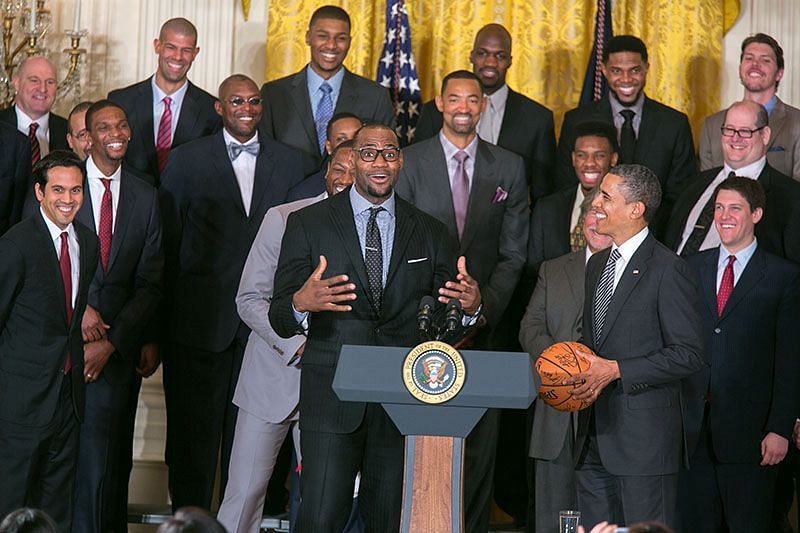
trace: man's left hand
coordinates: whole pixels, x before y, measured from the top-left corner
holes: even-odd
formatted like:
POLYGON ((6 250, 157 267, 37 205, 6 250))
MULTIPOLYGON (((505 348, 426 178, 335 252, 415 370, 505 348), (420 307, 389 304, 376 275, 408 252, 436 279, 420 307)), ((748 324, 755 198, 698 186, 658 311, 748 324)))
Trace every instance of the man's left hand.
POLYGON ((775 465, 781 462, 785 457, 788 451, 788 440, 785 438, 773 432, 769 432, 764 438, 761 443, 762 460, 760 466, 775 465))
POLYGON ((479 286, 476 280, 470 276, 466 268, 466 258, 463 256, 459 256, 457 264, 458 273, 456 277, 457 281, 449 281, 445 283, 445 287, 439 289, 439 296, 438 300, 442 303, 446 304, 449 300, 454 298, 458 299, 464 312, 469 315, 474 315, 478 310, 482 300, 479 286))
POLYGON ((98 379, 111 355, 115 350, 114 346, 106 339, 102 339, 84 344, 84 374, 85 382, 89 383, 98 379))
POLYGON ((565 380, 565 384, 578 385, 570 391, 574 399, 589 403, 590 404, 596 401, 603 389, 610 383, 620 377, 619 368, 616 361, 603 358, 581 350, 577 350, 577 353, 585 357, 590 363, 590 367, 583 372, 575 375, 565 380))

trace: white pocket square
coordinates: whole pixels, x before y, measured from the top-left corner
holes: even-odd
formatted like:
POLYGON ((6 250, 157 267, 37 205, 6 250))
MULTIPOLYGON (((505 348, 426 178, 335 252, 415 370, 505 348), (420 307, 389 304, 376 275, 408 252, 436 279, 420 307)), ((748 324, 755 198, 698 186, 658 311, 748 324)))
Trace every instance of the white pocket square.
POLYGON ((407 264, 419 263, 420 262, 428 260, 428 258, 427 257, 423 257, 421 258, 409 259, 407 260, 407 264))

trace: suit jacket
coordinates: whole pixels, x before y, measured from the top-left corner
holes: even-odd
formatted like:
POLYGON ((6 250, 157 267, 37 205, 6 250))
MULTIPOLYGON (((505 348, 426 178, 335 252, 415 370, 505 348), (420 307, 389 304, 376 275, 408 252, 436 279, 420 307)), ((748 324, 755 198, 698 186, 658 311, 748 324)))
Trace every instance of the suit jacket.
POLYGON ((269 322, 268 313, 273 292, 273 284, 288 214, 324 199, 321 195, 313 198, 303 199, 274 207, 267 211, 246 261, 236 298, 237 309, 241 318, 251 330, 245 351, 243 362, 233 399, 235 405, 260 419, 275 424, 282 422, 295 412, 299 402, 300 378, 299 360, 294 355, 307 338, 302 335, 296 335, 286 339, 280 337, 269 322))
POLYGON ((790 440, 796 417, 800 388, 800 364, 796 351, 800 336, 797 325, 800 320, 800 269, 797 265, 761 250, 760 243, 735 286, 720 317, 717 313, 717 268, 719 248, 708 249, 689 258, 688 262, 698 275, 701 296, 698 310, 702 319, 704 338, 711 365, 683 380, 687 442, 691 454, 697 447, 702 426, 706 391, 710 388, 711 398, 709 416, 711 434, 715 457, 721 462, 759 464, 762 456, 760 445, 767 432, 774 432, 790 440))
MULTIPOLYGON (((260 126, 261 133, 297 149, 302 153, 302 167, 305 176, 310 175, 320 169, 322 161, 313 115, 313 108, 309 98, 307 84, 307 66, 297 73, 265 84, 261 90, 262 97, 265 101, 260 126)), ((378 122, 392 126, 394 119, 394 114, 388 91, 373 81, 354 74, 345 69, 341 87, 334 113, 347 112, 353 113, 365 122, 378 122)))
MULTIPOLYGON (((662 200, 658 218, 651 226, 657 229, 663 226, 674 202, 684 187, 696 173, 697 168, 691 130, 688 119, 685 114, 649 98, 645 94, 640 125, 634 155, 634 162, 648 167, 658 176, 662 189, 662 200)), ((557 189, 565 188, 575 184, 577 180, 571 158, 571 154, 574 144, 574 129, 577 124, 588 121, 601 121, 613 124, 612 110, 608 94, 603 99, 571 110, 565 114, 558 144, 557 165, 557 189)))
POLYGON ((322 168, 317 172, 307 177, 302 181, 291 189, 287 197, 287 201, 292 202, 302 199, 314 198, 326 192, 325 176, 327 172, 327 168, 322 168))
POLYGON ((358 402, 341 402, 331 388, 340 349, 343 344, 411 347, 418 342, 416 320, 418 305, 423 296, 437 294, 438 289, 455 275, 456 258, 454 245, 441 223, 397 197, 394 241, 380 314, 375 312, 368 295, 367 274, 355 224, 348 190, 291 214, 288 219, 275 277, 273 298, 269 311, 270 322, 277 334, 287 339, 300 331, 292 309, 292 296, 304 283, 318 263, 320 255, 325 255, 328 265, 325 276, 346 274, 356 286, 356 300, 351 301, 351 312, 322 312, 309 315, 306 347, 303 354, 300 392, 301 430, 347 433, 354 431, 363 419, 365 404, 358 402))
POLYGON ((81 320, 85 308, 89 284, 96 268, 98 255, 97 238, 93 232, 78 222, 74 223, 79 245, 79 284, 70 325, 66 321, 65 293, 56 252, 43 218, 40 214, 28 218, 11 228, 0 240, 0 419, 27 427, 41 427, 52 423, 59 397, 66 357, 70 355, 72 368, 70 374, 74 412, 80 421, 83 417, 85 390, 83 371, 83 344, 81 330, 81 320))
MULTIPOLYGON (((51 112, 49 115, 49 151, 60 149, 70 150, 66 137, 68 129, 68 124, 67 119, 51 112)), ((17 117, 15 107, 16 106, 12 105, 0 111, 0 121, 7 123, 17 128, 17 117)))
MULTIPOLYGON (((520 341, 523 348, 535 360, 541 352, 556 342, 579 340, 582 332, 581 324, 584 300, 585 255, 587 251, 583 249, 545 262, 541 265, 535 289, 520 326, 520 341)), ((561 454, 570 423, 571 414, 555 410, 543 402, 537 400, 534 405, 534 414, 529 455, 538 459, 555 460, 561 454)))
MULTIPOLYGON (((759 246, 771 253, 800 263, 800 208, 800 184, 774 169, 767 163, 758 178, 765 192, 766 202, 762 219, 755 227, 755 234, 759 241, 759 246)), ((703 192, 720 172, 722 167, 717 167, 702 172, 688 184, 676 202, 663 236, 663 243, 674 251, 679 247, 684 229, 690 213, 703 192)))
MULTIPOLYGON (((459 243, 459 254, 467 257, 467 269, 480 285, 483 304, 483 313, 491 327, 497 325, 504 312, 522 272, 525 261, 525 247, 528 236, 528 199, 522 159, 515 154, 479 139, 464 231, 459 243), (496 200, 502 189, 507 195, 504 200, 496 200)), ((456 222, 449 179, 443 148, 438 135, 425 141, 412 145, 404 150, 404 165, 396 186, 397 193, 423 211, 433 216, 445 224, 452 239, 458 242, 456 222)))
POLYGON ((237 180, 228 154, 223 135, 222 130, 214 135, 197 139, 179 147, 171 154, 163 175, 160 200, 163 215, 166 286, 171 339, 178 343, 214 352, 222 351, 230 345, 238 331, 243 345, 249 333, 236 312, 235 297, 244 264, 255 236, 267 210, 285 201, 289 188, 302 179, 299 157, 295 151, 271 139, 259 135, 260 149, 257 159, 251 204, 248 216, 245 210, 237 180))
MULTIPOLYGON (((110 383, 119 383, 130 379, 139 357, 140 347, 145 339, 145 328, 158 307, 161 298, 164 261, 162 245, 162 226, 156 191, 153 186, 138 178, 123 163, 117 211, 114 218, 114 227, 107 271, 103 271, 102 264, 98 265, 89 289, 88 304, 99 312, 105 322, 111 326, 107 333, 108 340, 116 348, 103 370, 110 383)), ((94 230, 97 226, 94 218, 91 195, 87 184, 84 189, 84 202, 76 218, 85 226, 94 230)))
POLYGON ((0 121, 0 236, 10 227, 20 220, 22 208, 31 174, 31 164, 30 145, 26 137, 14 127, 0 121))
MULTIPOLYGON (((532 200, 538 200, 554 190, 551 178, 555 161, 555 141, 554 124, 552 111, 535 101, 509 88, 507 100, 497 145, 521 156, 524 161, 526 178, 532 200)), ((442 115, 435 106, 435 101, 432 100, 424 104, 415 130, 414 139, 416 143, 437 135, 443 124, 442 115)))
POLYGON ((532 272, 531 278, 535 279, 539 266, 544 261, 558 257, 570 252, 571 217, 578 186, 576 185, 556 192, 542 199, 535 205, 530 217, 530 233, 528 242, 527 263, 526 268, 532 272))
POLYGON ((596 440, 604 467, 612 476, 677 474, 682 458, 684 432, 681 409, 681 379, 708 366, 703 352, 701 320, 698 314, 698 292, 694 274, 684 261, 655 240, 651 232, 632 256, 625 269, 611 299, 600 338, 595 341, 594 301, 598 282, 610 253, 610 248, 592 256, 587 265, 583 321, 584 343, 599 356, 618 361, 621 378, 605 387, 593 405, 580 412, 578 440, 586 436, 591 409, 595 412, 596 440))
MULTIPOLYGON (((772 112, 769 117, 769 125, 771 132, 767 155, 767 160, 772 167, 782 173, 800 181, 800 109, 788 105, 778 98, 772 112)), ((724 160, 721 145, 721 128, 724 122, 726 110, 722 110, 706 118, 703 122, 699 147, 700 169, 705 170, 724 165, 724 160)))
MULTIPOLYGON (((153 96, 151 77, 127 87, 110 91, 107 98, 123 108, 127 116, 132 135, 124 161, 136 170, 155 178, 156 187, 160 184, 160 174, 157 161, 154 133, 153 96)), ((215 97, 188 81, 188 87, 182 105, 171 147, 173 149, 189 141, 215 133, 222 128, 221 118, 214 109, 215 97)))

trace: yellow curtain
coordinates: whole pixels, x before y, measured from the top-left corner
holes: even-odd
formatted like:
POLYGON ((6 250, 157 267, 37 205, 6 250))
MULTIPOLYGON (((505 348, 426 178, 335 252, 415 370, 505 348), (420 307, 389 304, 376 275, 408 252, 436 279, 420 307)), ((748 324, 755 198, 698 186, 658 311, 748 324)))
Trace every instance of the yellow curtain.
MULTIPOLYGON (((476 31, 487 22, 503 23, 513 37, 513 63, 508 74, 509 86, 553 109, 558 129, 564 112, 577 105, 592 41, 596 0, 407 0, 414 52, 424 100, 432 98, 443 76, 454 69, 470 68, 468 57, 476 31)), ((739 0, 613 0, 613 29, 615 34, 629 33, 640 36, 648 46, 650 67, 646 92, 651 97, 687 113, 697 138, 703 118, 718 110, 722 38, 739 14, 739 0)), ((303 38, 311 13, 322 3, 318 0, 269 0, 266 78, 272 80, 295 72, 307 63, 309 54, 303 38)), ((385 2, 376 0, 334 0, 329 3, 342 6, 352 17, 352 45, 345 64, 351 71, 374 79, 383 39, 385 2)))

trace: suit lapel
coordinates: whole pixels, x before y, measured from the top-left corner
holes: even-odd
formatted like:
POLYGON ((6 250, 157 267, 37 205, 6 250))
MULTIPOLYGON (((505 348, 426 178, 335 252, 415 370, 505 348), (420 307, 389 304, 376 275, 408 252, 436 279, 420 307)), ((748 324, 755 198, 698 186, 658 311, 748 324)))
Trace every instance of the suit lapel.
MULTIPOLYGON (((306 68, 303 68, 300 72, 295 75, 292 81, 291 99, 309 140, 313 146, 318 146, 318 142, 311 104, 308 93, 306 68)), ((344 91, 344 81, 343 83, 342 92, 344 91)))
POLYGON ((569 255, 569 259, 565 267, 565 271, 570 291, 575 302, 580 305, 584 300, 585 280, 585 264, 584 266, 585 250, 580 251, 569 255))
POLYGON ((363 288, 363 293, 369 295, 369 290, 368 279, 357 231, 355 225, 355 220, 353 214, 352 206, 349 199, 349 194, 350 188, 336 195, 331 200, 331 222, 333 227, 339 232, 345 251, 349 258, 350 262, 353 266, 359 279, 357 285, 363 288))
POLYGON ((172 140, 171 146, 177 146, 186 142, 191 139, 193 130, 195 131, 197 121, 200 115, 200 108, 197 99, 198 90, 188 81, 188 85, 186 94, 182 103, 179 117, 174 136, 172 140))
POLYGON ((93 205, 88 180, 88 178, 84 180, 84 189, 83 202, 81 207, 76 215, 76 219, 90 229, 96 228, 93 211, 93 205))
POLYGON ((429 177, 425 186, 429 187, 430 197, 438 199, 444 206, 446 220, 443 221, 447 227, 452 229, 452 235, 457 241, 456 222, 448 171, 443 149, 438 134, 429 141, 428 149, 422 156, 425 162, 423 167, 431 171, 425 175, 429 177))
POLYGON ((404 203, 395 195, 395 211, 396 215, 394 240, 387 278, 386 287, 389 287, 394 275, 397 272, 402 260, 406 256, 405 251, 410 238, 416 227, 415 219, 408 212, 404 203))
POLYGON ((736 283, 723 310, 724 311, 718 320, 723 321, 744 298, 765 276, 765 259, 763 251, 757 248, 741 275, 740 279, 736 283))
POLYGON ((768 149, 773 147, 780 135, 783 128, 786 123, 786 111, 785 106, 781 100, 777 99, 776 103, 769 117, 769 125, 771 132, 768 149))
POLYGON ((220 185, 234 201, 242 217, 247 218, 240 189, 226 148, 224 136, 222 130, 218 133, 214 135, 218 136, 212 146, 211 160, 217 171, 216 176, 220 185))
POLYGON ((354 85, 352 75, 349 71, 345 69, 339 94, 335 107, 334 114, 345 110, 358 108, 358 95, 354 85))
POLYGON ((140 131, 133 133, 139 136, 145 149, 145 153, 150 154, 155 158, 155 149, 153 107, 153 93, 150 78, 140 84, 138 101, 144 104, 135 106, 135 110, 136 118, 131 123, 142 125, 140 131))
POLYGON ((466 219, 460 247, 462 252, 468 247, 477 231, 483 224, 490 210, 494 192, 494 186, 497 182, 495 175, 494 158, 486 146, 484 141, 479 140, 471 185, 466 219))
POLYGON ((266 193, 272 180, 274 170, 274 166, 271 153, 267 151, 263 138, 259 135, 260 148, 256 163, 253 187, 253 191, 250 208, 250 217, 252 217, 257 213, 267 212, 261 209, 262 202, 265 200, 266 193))
POLYGON ((520 128, 517 122, 524 116, 521 112, 520 99, 520 95, 509 88, 508 94, 500 131, 497 141, 497 145, 502 147, 508 145, 511 137, 518 135, 520 128))
POLYGON ((126 232, 135 207, 135 198, 130 186, 129 180, 130 178, 126 176, 127 172, 123 169, 121 173, 120 186, 120 190, 116 215, 116 220, 114 221, 111 247, 107 269, 110 271, 125 238, 126 232))
POLYGON ((634 157, 636 161, 641 161, 646 160, 646 155, 652 151, 652 144, 656 136, 655 133, 659 127, 658 120, 654 106, 651 105, 651 101, 645 96, 642 110, 642 114, 635 146, 634 157))
POLYGON ((46 276, 52 284, 51 290, 60 295, 60 305, 57 305, 64 324, 68 326, 67 321, 65 301, 65 289, 61 275, 58 256, 52 238, 43 218, 44 215, 39 212, 31 217, 35 222, 34 240, 40 241, 35 245, 35 249, 39 250, 45 257, 44 265, 50 264, 52 269, 52 275, 46 276))
POLYGON ((702 299, 707 306, 712 316, 717 316, 717 300, 716 298, 717 288, 716 284, 717 272, 718 248, 715 249, 717 253, 708 253, 701 265, 701 270, 699 274, 700 288, 702 295, 702 299))

